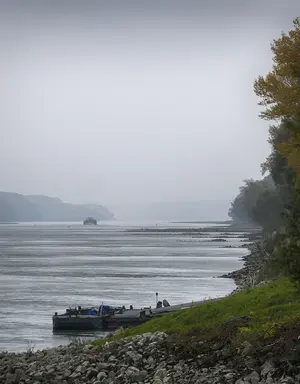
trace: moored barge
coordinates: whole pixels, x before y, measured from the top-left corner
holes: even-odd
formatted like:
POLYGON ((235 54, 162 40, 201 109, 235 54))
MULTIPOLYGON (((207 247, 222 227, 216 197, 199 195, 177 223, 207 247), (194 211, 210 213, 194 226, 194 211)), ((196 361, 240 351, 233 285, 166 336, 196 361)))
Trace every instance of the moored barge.
POLYGON ((52 319, 53 327, 53 331, 70 330, 114 330, 122 327, 124 328, 141 324, 151 319, 152 315, 151 310, 143 309, 145 310, 138 310, 132 309, 118 308, 102 305, 98 308, 82 308, 80 307, 67 309, 65 313, 61 314, 55 313, 52 319))

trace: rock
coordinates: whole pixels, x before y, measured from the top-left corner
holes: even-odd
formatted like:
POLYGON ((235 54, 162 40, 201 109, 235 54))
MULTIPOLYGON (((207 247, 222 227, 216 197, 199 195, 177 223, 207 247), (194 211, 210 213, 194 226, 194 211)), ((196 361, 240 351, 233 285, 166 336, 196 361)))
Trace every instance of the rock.
POLYGON ((146 380, 147 375, 147 371, 143 371, 145 370, 137 372, 132 375, 133 380, 135 380, 137 382, 144 382, 145 378, 146 380))
POLYGON ((249 374, 249 375, 244 378, 244 381, 246 381, 252 384, 258 384, 260 382, 260 378, 259 374, 255 371, 253 371, 253 372, 249 374))
POLYGON ((115 374, 113 371, 109 371, 108 374, 108 379, 114 379, 116 375, 115 374))
POLYGON ((131 367, 128 367, 125 373, 126 375, 131 377, 135 376, 135 375, 140 373, 139 369, 135 368, 137 367, 129 366, 131 367))
POLYGON ((226 381, 233 381, 233 380, 235 376, 236 375, 232 372, 230 372, 226 374, 225 373, 224 377, 226 381))
POLYGON ((43 373, 41 372, 37 372, 33 374, 33 379, 37 381, 41 381, 43 377, 43 373))
POLYGON ((87 344, 83 347, 83 351, 86 352, 88 352, 95 347, 91 344, 87 344))
POLYGON ((248 358, 245 359, 245 365, 248 369, 252 371, 254 370, 258 372, 260 372, 260 364, 258 360, 253 358, 248 357, 248 358))
MULTIPOLYGON (((265 381, 265 383, 263 384, 275 384, 274 380, 270 377, 268 377, 265 381)), ((279 382, 275 383, 277 384, 279 382)))
POLYGON ((100 370, 105 370, 103 371, 109 370, 109 369, 111 366, 111 364, 101 362, 97 364, 97 368, 100 370))
MULTIPOLYGON (((63 374, 63 377, 67 378, 68 377, 73 373, 68 369, 66 369, 63 374)), ((49 371, 46 373, 49 374, 49 371)))
POLYGON ((96 369, 92 368, 93 369, 89 369, 87 372, 87 378, 90 379, 97 376, 98 372, 96 369))
POLYGON ((294 378, 289 377, 285 377, 285 378, 280 379, 279 383, 282 384, 293 384, 296 382, 292 379, 294 378))
POLYGON ((269 375, 271 375, 276 371, 274 362, 273 361, 269 359, 261 366, 261 376, 265 377, 269 375))
POLYGON ((250 356, 254 354, 255 350, 255 348, 247 341, 246 340, 243 344, 243 348, 244 347, 241 354, 242 357, 250 356))
POLYGON ((101 380, 100 381, 107 377, 107 374, 104 372, 99 372, 97 375, 97 380, 101 380))
POLYGON ((235 352, 233 348, 231 347, 226 347, 222 349, 220 355, 222 358, 226 359, 232 356, 234 353, 235 352))
POLYGON ((130 351, 129 351, 125 354, 135 363, 137 363, 142 360, 142 356, 141 354, 130 351))
POLYGON ((80 372, 74 372, 68 377, 71 379, 75 379, 81 377, 81 376, 80 372))
POLYGON ((167 376, 167 372, 166 369, 162 368, 158 368, 154 375, 154 378, 158 378, 158 379, 162 380, 167 376))

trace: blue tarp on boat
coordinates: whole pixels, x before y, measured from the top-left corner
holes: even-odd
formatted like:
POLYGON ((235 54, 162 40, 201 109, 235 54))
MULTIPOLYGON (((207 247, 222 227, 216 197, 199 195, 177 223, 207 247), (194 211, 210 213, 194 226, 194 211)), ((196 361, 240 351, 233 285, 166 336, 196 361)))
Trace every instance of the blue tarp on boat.
POLYGON ((92 309, 88 311, 88 315, 97 315, 97 311, 94 309, 92 309))

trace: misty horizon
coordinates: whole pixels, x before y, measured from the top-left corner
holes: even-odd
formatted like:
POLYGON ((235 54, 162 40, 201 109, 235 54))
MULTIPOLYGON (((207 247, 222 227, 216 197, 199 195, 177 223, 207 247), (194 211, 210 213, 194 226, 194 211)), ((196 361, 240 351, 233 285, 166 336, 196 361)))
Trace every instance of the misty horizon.
POLYGON ((246 3, 241 4, 236 0, 223 2, 185 1, 146 2, 122 1, 98 2, 36 1, 29 0, 25 3, 20 1, 0 2, 0 43, 1 51, 0 74, 2 86, 0 91, 1 107, 1 179, 0 190, 28 195, 43 195, 60 198, 63 202, 78 203, 95 203, 109 206, 117 205, 211 201, 232 201, 245 178, 261 179, 260 165, 271 150, 268 143, 268 123, 259 119, 259 108, 253 90, 253 82, 256 77, 269 71, 272 65, 270 42, 291 27, 293 18, 300 15, 300 6, 294 0, 284 4, 279 1, 264 0, 259 4, 246 3))

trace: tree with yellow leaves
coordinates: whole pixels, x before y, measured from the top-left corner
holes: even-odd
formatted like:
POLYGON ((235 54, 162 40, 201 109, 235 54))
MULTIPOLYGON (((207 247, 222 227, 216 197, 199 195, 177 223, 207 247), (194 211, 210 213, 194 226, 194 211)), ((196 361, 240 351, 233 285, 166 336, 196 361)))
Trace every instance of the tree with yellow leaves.
POLYGON ((264 167, 271 171, 272 177, 276 176, 279 183, 276 188, 281 188, 282 181, 289 183, 289 199, 285 201, 285 224, 284 231, 279 233, 276 240, 273 255, 280 269, 296 280, 300 281, 300 164, 300 18, 293 20, 293 29, 286 33, 282 33, 280 38, 273 41, 271 48, 273 55, 273 68, 265 77, 259 76, 254 83, 254 91, 260 98, 259 104, 264 107, 260 115, 264 119, 278 122, 277 126, 271 127, 269 141, 272 145, 273 151, 264 164, 264 167))
POLYGON ((282 33, 280 38, 272 42, 271 49, 274 55, 273 60, 274 64, 272 70, 265 77, 259 76, 254 83, 254 91, 261 99, 259 104, 265 107, 261 114, 261 117, 268 120, 293 120, 300 115, 300 18, 293 20, 294 29, 290 31, 286 34, 282 33))
POLYGON ((258 103, 265 108, 260 115, 263 119, 279 121, 290 132, 288 140, 277 144, 276 147, 280 154, 287 159, 287 165, 296 171, 296 189, 300 188, 300 89, 300 17, 293 21, 294 28, 287 33, 282 33, 280 38, 272 42, 271 49, 273 53, 273 69, 264 77, 259 75, 254 84, 254 90, 256 94, 262 100, 258 103))

